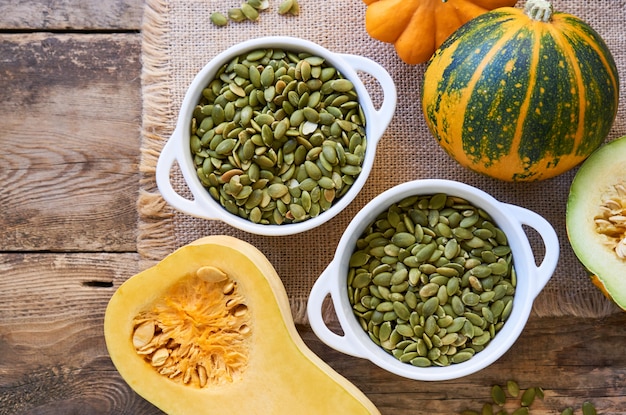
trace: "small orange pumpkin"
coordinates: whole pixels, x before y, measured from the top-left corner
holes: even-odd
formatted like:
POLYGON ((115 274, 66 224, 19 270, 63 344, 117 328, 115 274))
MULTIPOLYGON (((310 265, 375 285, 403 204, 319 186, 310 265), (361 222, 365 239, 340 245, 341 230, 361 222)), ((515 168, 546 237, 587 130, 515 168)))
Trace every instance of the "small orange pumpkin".
POLYGON ((382 42, 393 43, 399 57, 408 64, 417 64, 427 62, 435 51, 455 30, 468 21, 479 15, 496 8, 515 5, 518 0, 363 0, 367 5, 365 17, 365 24, 366 30, 371 37, 382 42))

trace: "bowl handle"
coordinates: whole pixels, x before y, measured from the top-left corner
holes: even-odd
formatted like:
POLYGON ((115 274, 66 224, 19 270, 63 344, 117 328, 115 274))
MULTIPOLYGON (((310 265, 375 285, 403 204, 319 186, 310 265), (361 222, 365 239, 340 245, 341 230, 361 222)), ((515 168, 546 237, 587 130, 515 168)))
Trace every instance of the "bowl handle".
MULTIPOLYGON (((359 350, 357 342, 351 341, 346 334, 340 336, 329 329, 324 320, 322 314, 323 304, 326 297, 330 294, 333 301, 330 286, 331 278, 336 277, 335 269, 332 262, 315 282, 310 293, 307 306, 307 313, 310 326, 316 335, 326 344, 336 350, 348 355, 361 358, 365 358, 365 353, 359 350)), ((345 334, 347 330, 339 317, 339 322, 345 334)))
POLYGON ((166 143, 161 151, 157 162, 156 171, 156 180, 158 188, 165 201, 172 206, 181 211, 192 216, 200 217, 208 219, 215 219, 207 215, 207 208, 201 207, 197 199, 190 200, 178 194, 171 184, 170 173, 174 163, 178 161, 178 153, 177 149, 180 145, 181 136, 176 129, 171 137, 166 143))
POLYGON ((373 76, 381 85, 383 92, 383 102, 378 110, 373 109, 377 116, 375 122, 372 122, 370 126, 374 131, 373 135, 379 139, 391 121, 395 111, 397 100, 397 93, 395 85, 389 73, 378 63, 370 59, 361 56, 346 54, 341 55, 354 70, 360 70, 373 76))
POLYGON ((553 227, 546 219, 534 212, 524 208, 514 205, 507 205, 513 217, 523 224, 531 227, 537 231, 542 238, 545 249, 544 257, 540 265, 536 268, 539 279, 532 282, 535 284, 534 291, 534 299, 538 295, 548 282, 555 270, 559 259, 560 247, 558 237, 553 227))

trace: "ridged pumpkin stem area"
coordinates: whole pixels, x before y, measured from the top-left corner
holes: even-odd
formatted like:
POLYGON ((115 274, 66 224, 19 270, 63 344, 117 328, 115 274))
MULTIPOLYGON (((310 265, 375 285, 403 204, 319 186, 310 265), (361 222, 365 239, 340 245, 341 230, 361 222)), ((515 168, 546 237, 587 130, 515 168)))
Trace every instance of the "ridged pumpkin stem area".
MULTIPOLYGON (((569 170, 589 156, 607 137, 617 112, 619 91, 618 73, 612 56, 604 42, 594 30, 579 19, 569 14, 553 12, 548 22, 534 19, 517 8, 501 8, 478 16, 455 32, 439 49, 428 64, 422 87, 422 105, 428 126, 442 147, 462 165, 485 175, 508 181, 532 181, 550 178, 569 170)), ((545 10, 535 11, 537 15, 545 16, 545 10)))
POLYGON ((539 21, 549 22, 553 11, 551 3, 545 0, 529 0, 526 4, 525 8, 525 12, 531 19, 539 21))

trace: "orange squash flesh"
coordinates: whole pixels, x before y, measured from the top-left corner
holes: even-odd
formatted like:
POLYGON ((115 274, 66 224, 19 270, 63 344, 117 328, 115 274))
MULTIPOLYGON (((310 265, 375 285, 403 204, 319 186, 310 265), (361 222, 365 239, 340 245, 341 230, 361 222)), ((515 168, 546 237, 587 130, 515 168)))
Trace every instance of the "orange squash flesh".
POLYGON ((111 359, 126 382, 140 395, 168 414, 297 414, 379 414, 378 410, 361 391, 327 365, 304 344, 294 325, 287 296, 281 281, 273 267, 261 252, 249 244, 235 238, 222 235, 206 237, 175 251, 156 265, 130 278, 113 294, 106 311, 104 325, 105 338, 111 359), (216 267, 228 275, 237 285, 239 291, 245 299, 250 318, 249 353, 246 366, 239 378, 201 387, 174 381, 160 374, 136 352, 133 343, 134 320, 137 315, 161 302, 174 285, 194 275, 198 269, 205 266, 216 267))

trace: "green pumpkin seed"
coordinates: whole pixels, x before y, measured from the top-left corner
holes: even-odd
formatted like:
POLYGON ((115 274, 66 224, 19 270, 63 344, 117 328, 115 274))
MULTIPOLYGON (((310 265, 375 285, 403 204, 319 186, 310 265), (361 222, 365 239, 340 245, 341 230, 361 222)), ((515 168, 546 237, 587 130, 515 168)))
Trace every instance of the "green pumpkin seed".
POLYGON ((278 13, 282 15, 283 15, 289 12, 293 6, 293 0, 283 0, 280 4, 279 6, 278 13))
POLYGON ((353 89, 355 87, 354 86, 351 81, 350 81, 346 79, 337 79, 339 80, 332 81, 331 84, 332 89, 337 92, 347 92, 353 89))
POLYGON ((438 284, 434 283, 430 282, 432 283, 425 284, 419 291, 419 295, 424 298, 432 297, 433 296, 437 294, 440 286, 438 284))
POLYGON ((228 10, 227 14, 229 19, 235 22, 241 22, 245 20, 246 20, 246 16, 244 15, 242 10, 239 8, 232 8, 228 10))
POLYGON ((414 334, 413 330, 411 326, 407 324, 400 324, 396 326, 396 330, 403 336, 408 337, 412 337, 414 334))
POLYGON ((210 18, 211 22, 217 26, 226 26, 228 23, 228 18, 223 14, 219 12, 215 12, 211 14, 210 18))
POLYGON ((534 401, 536 395, 536 391, 534 387, 531 387, 524 391, 521 398, 521 405, 527 407, 531 405, 534 401))
POLYGON ((432 361, 429 358, 425 357, 419 356, 410 361, 411 364, 418 367, 428 367, 432 365, 432 361))
POLYGON ((462 363, 466 361, 467 361, 473 357, 473 354, 466 351, 462 351, 455 354, 451 357, 451 361, 454 363, 462 363))
POLYGON ((416 242, 416 239, 414 235, 410 233, 406 232, 398 232, 392 237, 391 242, 398 246, 402 248, 406 248, 410 246, 416 242))
POLYGON ((502 387, 498 385, 493 385, 491 391, 491 396, 494 403, 501 406, 506 402, 506 396, 502 387))
POLYGON ((249 4, 245 3, 241 5, 241 10, 244 16, 248 19, 254 21, 258 20, 259 16, 259 14, 258 10, 253 7, 249 4))
POLYGON ((430 316, 435 313, 436 310, 439 305, 439 301, 437 297, 432 297, 426 301, 422 309, 422 314, 426 317, 430 316))

